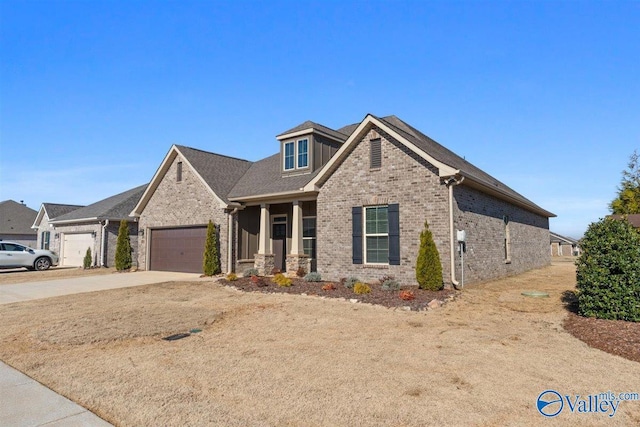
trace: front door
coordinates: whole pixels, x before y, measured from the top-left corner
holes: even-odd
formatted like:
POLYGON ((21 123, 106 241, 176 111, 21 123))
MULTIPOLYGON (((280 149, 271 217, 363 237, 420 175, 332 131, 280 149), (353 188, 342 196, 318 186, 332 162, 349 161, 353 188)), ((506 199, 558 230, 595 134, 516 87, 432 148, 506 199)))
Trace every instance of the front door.
POLYGON ((279 269, 283 272, 286 271, 286 238, 287 230, 286 217, 276 217, 273 222, 272 231, 273 248, 274 258, 274 264, 275 268, 279 269))

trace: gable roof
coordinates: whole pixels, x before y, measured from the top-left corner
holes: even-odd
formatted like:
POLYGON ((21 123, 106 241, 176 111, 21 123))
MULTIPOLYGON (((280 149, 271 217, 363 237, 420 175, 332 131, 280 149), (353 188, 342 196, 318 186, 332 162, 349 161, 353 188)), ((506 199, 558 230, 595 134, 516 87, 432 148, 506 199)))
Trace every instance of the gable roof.
POLYGON ((563 236, 558 234, 551 231, 550 232, 550 242, 554 243, 559 242, 563 242, 568 243, 573 245, 577 245, 578 241, 572 238, 563 236))
POLYGON ((45 215, 46 214, 50 221, 51 220, 85 206, 80 205, 56 204, 52 203, 43 203, 40 208, 38 212, 35 220, 31 228, 37 229, 45 215))
POLYGON ((140 198, 148 186, 145 184, 102 200, 90 205, 76 209, 66 214, 54 218, 50 222, 57 225, 68 223, 83 222, 105 220, 132 220, 129 214, 140 198))
POLYGON ((34 235, 37 233, 31 227, 36 216, 37 212, 23 204, 11 200, 0 202, 0 234, 18 234, 22 235, 26 234, 30 235, 34 235))
MULTIPOLYGON (((352 132, 348 139, 338 151, 322 169, 318 175, 305 186, 305 191, 314 191, 326 181, 347 156, 359 140, 363 136, 373 127, 377 127, 384 131, 438 169, 440 178, 456 177, 465 180, 459 182, 510 202, 529 210, 547 217, 555 217, 555 214, 545 210, 504 184, 406 123, 395 116, 389 116, 381 118, 368 114, 365 118, 352 132)), ((352 129, 353 124, 342 129, 346 132, 352 129)))
POLYGON ((179 155, 184 159, 211 194, 225 204, 229 204, 228 194, 234 186, 251 166, 252 162, 180 145, 173 145, 170 149, 148 186, 137 203, 132 208, 131 215, 137 216, 141 214, 176 157, 179 155))
POLYGON ((276 136, 277 140, 282 140, 311 133, 317 133, 338 141, 343 143, 347 138, 349 136, 320 124, 308 120, 303 123, 276 136))
POLYGON ((231 191, 228 196, 230 200, 245 200, 252 197, 267 197, 271 195, 276 195, 284 193, 303 192, 303 188, 310 180, 316 176, 319 170, 309 173, 297 175, 283 175, 279 152, 267 158, 253 163, 246 173, 241 177, 231 191))

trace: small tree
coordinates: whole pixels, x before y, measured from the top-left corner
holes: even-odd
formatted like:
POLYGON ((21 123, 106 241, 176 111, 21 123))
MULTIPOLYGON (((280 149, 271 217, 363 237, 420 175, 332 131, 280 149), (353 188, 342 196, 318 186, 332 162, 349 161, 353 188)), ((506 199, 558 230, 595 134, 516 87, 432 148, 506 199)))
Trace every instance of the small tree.
POLYGON ((416 277, 420 288, 428 290, 439 290, 443 288, 443 282, 442 267, 438 251, 429 228, 426 220, 424 228, 420 235, 420 244, 416 266, 416 277))
POLYGON ((92 258, 91 249, 92 248, 88 247, 84 258, 83 261, 83 267, 84 269, 88 269, 90 268, 92 263, 92 258))
POLYGON ((218 239, 215 225, 210 220, 207 227, 207 231, 204 254, 203 257, 203 271, 205 276, 212 276, 221 272, 218 250, 218 239))
POLYGON ((578 313, 583 316, 615 320, 625 320, 635 322, 640 322, 640 234, 628 221, 606 218, 590 225, 580 243, 582 254, 576 263, 576 272, 578 295, 578 313))
POLYGON ((611 202, 609 206, 613 214, 636 214, 640 213, 640 158, 636 150, 629 158, 628 169, 622 172, 622 180, 618 190, 618 196, 611 202))
POLYGON ((115 262, 117 271, 121 271, 130 269, 132 265, 132 251, 128 224, 126 220, 121 220, 119 228, 117 240, 115 262))

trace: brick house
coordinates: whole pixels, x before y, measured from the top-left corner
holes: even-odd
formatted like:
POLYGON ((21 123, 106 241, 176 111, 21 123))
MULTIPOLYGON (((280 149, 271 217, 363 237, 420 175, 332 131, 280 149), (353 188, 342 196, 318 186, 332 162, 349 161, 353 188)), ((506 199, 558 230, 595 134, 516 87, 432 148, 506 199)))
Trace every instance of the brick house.
POLYGON ((136 219, 128 215, 140 198, 147 185, 143 185, 107 198, 87 206, 79 206, 44 203, 41 208, 32 227, 38 231, 40 245, 48 244, 50 249, 55 251, 60 255, 60 266, 82 266, 86 250, 90 247, 93 258, 93 265, 108 267, 115 265, 115 253, 120 220, 128 220, 130 237, 134 260, 137 259, 138 225, 136 219))
POLYGON ((553 232, 550 232, 551 255, 556 257, 561 256, 580 256, 580 249, 579 242, 575 239, 568 237, 563 236, 553 232))
POLYGON ((84 206, 80 205, 74 205, 50 203, 42 203, 35 220, 31 228, 37 231, 37 241, 36 245, 37 249, 44 249, 51 250, 59 254, 60 252, 60 244, 59 233, 55 233, 51 221, 58 217, 65 215, 84 206))
POLYGON ((405 285, 415 283, 415 267, 421 230, 427 220, 440 254, 445 283, 457 285, 462 271, 456 231, 465 230, 464 276, 467 283, 513 274, 549 264, 549 219, 553 215, 396 117, 379 118, 368 114, 363 121, 336 130, 308 121, 277 136, 280 152, 254 163, 177 145, 173 145, 131 215, 139 217, 140 237, 139 266, 146 269, 163 270, 201 271, 206 224, 210 219, 218 226, 222 270, 243 272, 249 266, 268 274, 275 267, 292 274, 300 267, 317 271, 326 279, 355 276, 363 280, 374 280, 383 275, 392 275, 405 285))

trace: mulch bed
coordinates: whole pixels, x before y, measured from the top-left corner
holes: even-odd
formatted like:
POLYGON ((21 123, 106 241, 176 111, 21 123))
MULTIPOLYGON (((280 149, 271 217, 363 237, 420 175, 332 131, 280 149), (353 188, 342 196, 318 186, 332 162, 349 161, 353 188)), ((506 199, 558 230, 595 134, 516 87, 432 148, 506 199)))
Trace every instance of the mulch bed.
POLYGON ((390 308, 401 308, 414 311, 427 310, 430 302, 437 300, 432 306, 439 306, 449 301, 455 297, 456 291, 452 290, 430 291, 420 289, 416 287, 402 289, 409 290, 414 294, 414 300, 401 300, 399 291, 392 291, 382 290, 380 284, 370 284, 371 292, 367 294, 357 294, 351 289, 346 288, 339 282, 310 282, 297 278, 292 278, 292 285, 288 287, 281 287, 274 283, 270 277, 261 277, 263 286, 259 286, 251 281, 250 277, 241 277, 234 281, 222 280, 225 285, 231 286, 243 291, 254 292, 299 294, 314 295, 332 298, 341 298, 347 300, 356 300, 361 303, 375 304, 390 308), (329 283, 333 283, 335 289, 325 290, 321 289, 329 283))
POLYGON ((591 347, 599 349, 608 353, 620 356, 633 361, 640 362, 640 323, 617 320, 608 320, 583 317, 571 311, 564 322, 564 328, 575 337, 581 340, 591 347))

